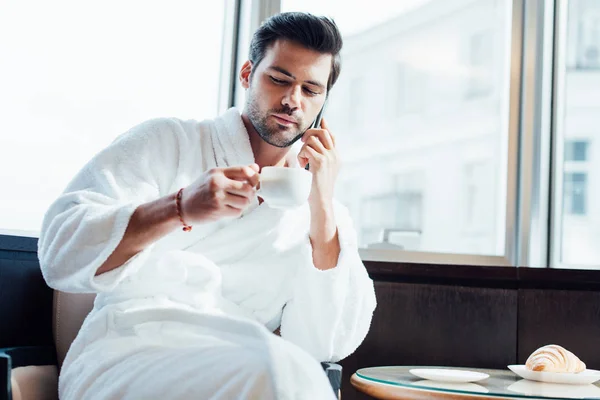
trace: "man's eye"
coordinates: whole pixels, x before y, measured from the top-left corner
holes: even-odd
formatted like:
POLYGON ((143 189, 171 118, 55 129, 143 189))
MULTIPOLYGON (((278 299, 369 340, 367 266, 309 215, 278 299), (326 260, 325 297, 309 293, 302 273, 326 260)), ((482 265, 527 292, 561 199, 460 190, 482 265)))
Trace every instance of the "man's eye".
POLYGON ((282 85, 286 83, 286 81, 279 79, 276 78, 271 76, 270 79, 275 83, 279 85, 282 85))
POLYGON ((309 95, 314 96, 318 95, 318 93, 310 89, 305 87, 304 89, 309 95))

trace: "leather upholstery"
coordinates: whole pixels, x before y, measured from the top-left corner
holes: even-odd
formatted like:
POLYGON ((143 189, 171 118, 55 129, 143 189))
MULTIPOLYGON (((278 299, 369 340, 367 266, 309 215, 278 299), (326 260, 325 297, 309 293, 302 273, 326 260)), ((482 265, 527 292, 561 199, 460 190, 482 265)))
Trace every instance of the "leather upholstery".
POLYGON ((11 374, 11 378, 12 396, 13 400, 58 400, 58 370, 56 366, 52 365, 45 365, 43 366, 25 366, 12 369, 11 374))
POLYGON ((53 302, 53 330, 59 366, 62 366, 62 363, 69 348, 79 331, 84 320, 93 307, 93 303, 95 298, 95 294, 70 293, 66 293, 55 290, 53 302))

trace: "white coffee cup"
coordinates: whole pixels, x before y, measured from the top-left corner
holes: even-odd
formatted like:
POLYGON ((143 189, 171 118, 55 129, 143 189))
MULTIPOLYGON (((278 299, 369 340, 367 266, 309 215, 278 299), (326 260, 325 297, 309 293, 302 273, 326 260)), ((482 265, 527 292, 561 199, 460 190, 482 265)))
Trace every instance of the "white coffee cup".
POLYGON ((305 203, 310 193, 312 181, 312 174, 307 170, 300 168, 274 167, 263 167, 259 176, 260 188, 257 193, 271 208, 284 209, 299 207, 305 203))

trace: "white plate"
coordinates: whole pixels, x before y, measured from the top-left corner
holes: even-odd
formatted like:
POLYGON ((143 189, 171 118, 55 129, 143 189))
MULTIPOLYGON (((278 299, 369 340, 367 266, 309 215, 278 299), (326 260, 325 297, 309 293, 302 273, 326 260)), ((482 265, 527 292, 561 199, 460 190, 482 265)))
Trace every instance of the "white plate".
POLYGON ((423 369, 412 369, 408 372, 416 376, 424 379, 442 382, 459 383, 465 383, 479 381, 488 378, 488 374, 473 371, 442 368, 425 368, 423 369))
POLYGON ((592 397, 596 398, 600 397, 600 387, 591 384, 583 385, 576 385, 552 383, 530 381, 530 380, 522 379, 507 387, 507 389, 514 392, 531 396, 540 396, 570 398, 583 398, 592 397))
POLYGON ((525 365, 509 365, 508 368, 522 378, 534 381, 553 383, 567 384, 584 385, 593 383, 600 380, 600 371, 589 369, 587 369, 579 373, 568 373, 546 372, 530 371, 532 370, 527 369, 525 365))

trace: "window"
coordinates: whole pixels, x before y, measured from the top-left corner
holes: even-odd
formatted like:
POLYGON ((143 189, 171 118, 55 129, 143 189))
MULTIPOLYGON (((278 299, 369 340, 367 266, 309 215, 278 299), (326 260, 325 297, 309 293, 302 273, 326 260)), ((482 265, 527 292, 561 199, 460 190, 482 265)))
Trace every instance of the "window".
POLYGON ((597 267, 600 262, 600 181, 600 144, 598 132, 600 125, 600 70, 596 60, 597 49, 600 44, 600 33, 598 24, 600 20, 600 1, 574 0, 569 2, 567 10, 568 20, 567 25, 563 31, 566 37, 559 61, 556 66, 558 76, 564 76, 558 89, 557 123, 555 136, 558 162, 555 167, 555 199, 554 210, 553 265, 566 268, 597 267))
POLYGON ((578 215, 585 216, 586 212, 587 179, 587 173, 566 173, 564 176, 564 213, 570 215, 578 215))
POLYGON ((453 0, 373 1, 366 7, 364 2, 301 0, 281 0, 281 11, 303 11, 334 17, 344 37, 342 73, 331 93, 330 103, 346 104, 355 76, 363 76, 367 102, 364 107, 372 123, 348 126, 348 120, 356 110, 351 106, 330 108, 324 113, 332 129, 337 129, 338 146, 344 162, 338 185, 346 189, 337 197, 348 206, 359 231, 361 248, 383 247, 442 253, 473 254, 504 257, 508 175, 506 154, 501 150, 509 141, 507 104, 509 97, 511 18, 512 0, 475 0, 466 2, 453 0), (476 157, 486 157, 489 165, 476 171, 466 188, 464 164, 476 157), (390 177, 403 175, 418 170, 419 185, 393 182, 390 177), (473 215, 465 215, 463 202, 470 195, 473 215), (474 224, 478 224, 479 237, 473 241, 474 224), (467 92, 474 101, 463 102, 467 92), (475 101, 480 99, 485 95, 485 102, 475 101))
POLYGON ((183 0, 175 2, 148 2, 143 0, 88 2, 73 0, 41 1, 24 0, 9 2, 0 13, 0 104, 0 125, 3 133, 0 139, 0 230, 35 235, 40 229, 43 214, 77 172, 94 154, 132 126, 153 117, 206 118, 216 115, 224 12, 224 3, 183 0))
POLYGON ((595 69, 600 68, 600 13, 597 0, 573 0, 570 4, 569 10, 570 16, 570 28, 574 30, 571 35, 573 41, 572 46, 576 53, 576 69, 595 69))
POLYGON ((419 237, 421 233, 422 207, 423 201, 421 192, 396 192, 364 199, 361 208, 362 214, 360 235, 364 246, 372 248, 398 248, 406 250, 419 250, 403 242, 404 237, 412 238, 419 237))
POLYGON ((493 31, 486 30, 469 36, 468 57, 468 65, 469 70, 466 97, 469 99, 477 97, 482 97, 489 94, 492 90, 493 54, 493 31))
POLYGON ((472 162, 465 165, 463 170, 464 176, 464 192, 465 196, 462 202, 464 206, 464 220, 463 222, 465 231, 477 233, 479 235, 487 235, 491 234, 490 226, 493 226, 493 215, 490 211, 493 209, 494 193, 494 185, 487 179, 489 175, 489 165, 485 162, 472 162))
POLYGON ((565 162, 582 162, 587 161, 588 145, 589 145, 588 141, 574 140, 570 140, 565 143, 565 162))
POLYGON ((359 126, 366 122, 363 118, 365 113, 364 107, 366 103, 365 99, 366 93, 364 85, 364 78, 359 76, 351 79, 351 83, 349 86, 348 106, 347 110, 349 110, 348 119, 353 126, 359 126))
POLYGON ((398 73, 398 84, 394 91, 396 95, 396 107, 394 108, 395 116, 399 115, 422 112, 426 104, 426 73, 409 65, 403 64, 399 64, 397 69, 398 73))

